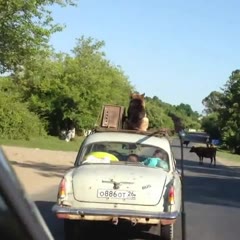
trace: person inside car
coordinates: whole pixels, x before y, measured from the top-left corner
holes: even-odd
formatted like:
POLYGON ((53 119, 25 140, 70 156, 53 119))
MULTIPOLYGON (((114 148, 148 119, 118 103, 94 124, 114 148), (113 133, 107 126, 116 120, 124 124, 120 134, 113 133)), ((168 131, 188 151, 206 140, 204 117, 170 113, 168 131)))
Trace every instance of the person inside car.
POLYGON ((132 162, 139 162, 139 156, 136 154, 132 153, 128 155, 127 161, 132 162))
POLYGON ((163 152, 159 149, 157 149, 153 154, 153 156, 148 158, 143 162, 145 166, 146 165, 150 167, 160 167, 164 169, 165 170, 169 170, 169 167, 167 162, 165 161, 163 152))

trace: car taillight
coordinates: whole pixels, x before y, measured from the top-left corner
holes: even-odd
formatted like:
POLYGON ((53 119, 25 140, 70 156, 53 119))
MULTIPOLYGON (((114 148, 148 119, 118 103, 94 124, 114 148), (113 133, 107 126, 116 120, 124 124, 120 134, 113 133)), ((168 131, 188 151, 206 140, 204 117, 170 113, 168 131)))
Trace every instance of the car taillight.
POLYGON ((66 197, 66 180, 67 179, 63 178, 60 183, 59 188, 58 194, 58 198, 62 199, 66 197))
POLYGON ((171 186, 169 190, 169 194, 168 201, 169 199, 169 204, 173 205, 174 203, 174 186, 171 186))

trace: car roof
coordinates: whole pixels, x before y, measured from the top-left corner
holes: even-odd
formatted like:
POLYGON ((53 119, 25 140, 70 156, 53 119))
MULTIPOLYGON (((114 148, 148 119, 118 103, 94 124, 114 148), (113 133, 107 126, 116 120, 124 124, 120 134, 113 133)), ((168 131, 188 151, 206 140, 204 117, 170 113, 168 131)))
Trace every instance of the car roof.
POLYGON ((136 131, 122 130, 104 129, 100 129, 102 130, 97 130, 89 135, 88 136, 85 140, 85 144, 90 144, 96 142, 104 142, 102 141, 109 142, 127 142, 143 144, 149 145, 157 147, 160 147, 169 152, 171 151, 170 147, 170 143, 168 137, 162 133, 157 131, 156 132, 150 131, 152 132, 142 132, 136 131))

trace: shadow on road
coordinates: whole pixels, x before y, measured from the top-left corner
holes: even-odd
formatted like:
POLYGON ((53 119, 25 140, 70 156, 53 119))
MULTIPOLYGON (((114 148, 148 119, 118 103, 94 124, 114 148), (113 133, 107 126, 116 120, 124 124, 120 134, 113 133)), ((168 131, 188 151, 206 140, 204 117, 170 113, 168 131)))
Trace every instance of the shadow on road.
MULTIPOLYGON (((135 240, 139 239, 150 240, 159 240, 160 230, 158 226, 151 227, 151 231, 145 227, 137 225, 133 228, 129 223, 123 222, 116 226, 110 223, 96 222, 85 222, 84 227, 81 232, 79 239, 84 240, 89 240, 96 239, 96 235, 98 239, 113 240, 135 240)), ((55 202, 47 201, 34 201, 40 211, 50 230, 55 240, 64 240, 63 231, 63 220, 57 219, 51 210, 51 209, 55 202)), ((176 232, 177 236, 180 235, 180 229, 179 225, 180 223, 178 220, 176 228, 176 232)))
POLYGON ((52 234, 55 240, 64 240, 63 231, 63 220, 56 218, 56 217, 52 211, 51 209, 54 204, 54 202, 50 201, 35 201, 35 203, 37 206, 46 223, 52 234))
POLYGON ((45 177, 62 177, 64 173, 65 174, 67 170, 71 168, 71 166, 61 165, 57 165, 46 163, 41 162, 37 163, 37 162, 28 161, 24 162, 10 161, 13 166, 15 165, 16 166, 24 168, 29 168, 34 169, 40 171, 39 174, 45 177))
POLYGON ((96 239, 96 235, 98 239, 113 240, 133 240, 140 239, 151 240, 155 240, 159 239, 159 235, 148 232, 150 231, 145 231, 139 227, 133 227, 126 223, 121 223, 116 226, 112 225, 111 223, 97 222, 87 222, 81 232, 81 239, 88 240, 96 239))
MULTIPOLYGON (((232 166, 230 167, 222 165, 217 162, 217 166, 210 166, 210 162, 209 159, 205 160, 203 164, 204 165, 199 165, 198 161, 196 161, 184 159, 184 168, 189 171, 197 173, 200 175, 202 174, 203 176, 207 174, 212 176, 213 177, 223 177, 239 178, 240 181, 240 167, 238 166, 232 166)), ((176 159, 177 163, 177 167, 180 168, 180 159, 176 159)))
MULTIPOLYGON (((210 159, 204 159, 204 165, 199 165, 198 158, 196 155, 188 152, 190 151, 185 149, 184 154, 184 160, 185 178, 184 176, 185 189, 184 196, 185 202, 199 203, 200 204, 215 205, 240 208, 240 193, 239 189, 240 183, 240 166, 232 167, 228 167, 217 163, 216 167, 210 166, 210 159)), ((173 150, 179 154, 176 155, 180 156, 180 146, 176 146, 173 150)), ((181 159, 176 159, 178 168, 181 169, 181 159)))
POLYGON ((219 205, 231 207, 235 207, 240 208, 240 198, 239 187, 240 181, 236 179, 230 179, 222 178, 224 179, 213 177, 207 177, 185 176, 185 202, 191 202, 205 204, 219 205))

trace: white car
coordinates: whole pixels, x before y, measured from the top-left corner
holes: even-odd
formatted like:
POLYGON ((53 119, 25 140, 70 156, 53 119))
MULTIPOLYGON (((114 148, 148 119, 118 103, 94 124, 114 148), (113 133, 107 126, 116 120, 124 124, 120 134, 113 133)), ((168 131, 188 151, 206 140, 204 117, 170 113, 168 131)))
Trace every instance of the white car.
POLYGON ((181 212, 181 181, 179 173, 175 165, 175 161, 168 138, 161 134, 157 134, 153 132, 140 132, 125 130, 100 129, 95 130, 89 135, 85 139, 81 145, 73 168, 66 173, 60 182, 57 200, 57 202, 52 209, 58 218, 64 219, 64 223, 65 239, 77 239, 81 223, 85 221, 106 221, 111 222, 116 225, 123 221, 129 221, 133 227, 137 225, 156 225, 160 226, 159 233, 159 239, 174 239, 173 225, 181 212), (132 154, 136 157, 138 157, 137 162, 127 157, 132 154), (161 155, 154 155, 156 151, 161 155))

